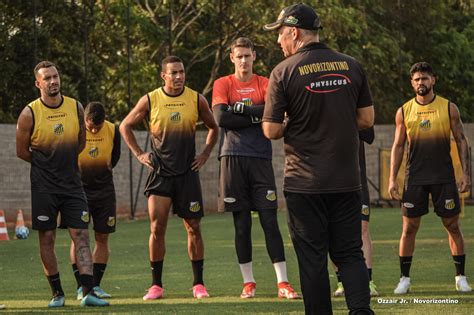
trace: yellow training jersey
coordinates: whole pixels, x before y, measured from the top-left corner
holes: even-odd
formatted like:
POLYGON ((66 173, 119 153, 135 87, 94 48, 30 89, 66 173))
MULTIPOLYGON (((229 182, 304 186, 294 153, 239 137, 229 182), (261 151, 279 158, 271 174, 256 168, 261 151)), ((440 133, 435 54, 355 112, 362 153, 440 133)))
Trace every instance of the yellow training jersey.
POLYGON ((105 120, 103 125, 99 132, 95 133, 86 130, 86 146, 79 156, 79 167, 81 172, 82 180, 88 199, 90 199, 90 195, 100 195, 106 190, 114 193, 112 166, 112 154, 114 146, 114 139, 116 135, 116 126, 112 123, 105 120))
POLYGON ((198 100, 199 94, 193 90, 185 87, 180 95, 175 96, 171 96, 166 93, 163 88, 159 88, 149 93, 148 92, 149 104, 149 113, 151 138, 154 155, 153 163, 157 172, 162 176, 173 176, 185 173, 190 168, 195 156, 195 136, 196 124, 199 115, 198 106, 199 102, 198 100))
POLYGON ((32 152, 31 171, 31 190, 50 193, 69 193, 82 191, 82 186, 77 161, 78 157, 79 135, 80 130, 78 108, 79 105, 76 100, 63 96, 63 100, 59 106, 54 108, 47 105, 38 99, 27 105, 32 111, 34 124, 30 142, 32 152))
POLYGON ((415 97, 403 105, 403 116, 408 142, 407 170, 406 183, 409 185, 417 185, 449 183, 455 180, 453 168, 450 153, 450 136, 451 132, 449 108, 449 101, 442 97, 436 95, 431 103, 424 105, 417 103, 415 97))

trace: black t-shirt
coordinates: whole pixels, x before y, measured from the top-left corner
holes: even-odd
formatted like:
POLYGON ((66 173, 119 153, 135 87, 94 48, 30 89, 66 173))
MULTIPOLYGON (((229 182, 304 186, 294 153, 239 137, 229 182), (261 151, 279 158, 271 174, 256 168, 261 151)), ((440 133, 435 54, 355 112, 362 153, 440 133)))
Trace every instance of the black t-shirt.
POLYGON ((353 58, 330 49, 324 43, 310 43, 276 66, 271 73, 263 121, 282 123, 286 113, 289 119, 284 136, 286 158, 285 169, 284 190, 299 193, 324 193, 356 191, 361 189, 358 158, 359 146, 358 129, 356 119, 357 108, 372 106, 372 99, 365 73, 359 63, 353 58))

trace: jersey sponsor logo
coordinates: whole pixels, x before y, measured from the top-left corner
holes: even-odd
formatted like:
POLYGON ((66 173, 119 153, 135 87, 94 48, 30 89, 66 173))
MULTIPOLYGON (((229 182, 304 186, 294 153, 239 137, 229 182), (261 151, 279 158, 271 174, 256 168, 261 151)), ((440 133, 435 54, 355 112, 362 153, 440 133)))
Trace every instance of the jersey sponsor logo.
POLYGON ((180 112, 174 112, 170 114, 170 119, 173 123, 177 123, 180 122, 181 118, 180 112))
POLYGON ((185 103, 183 102, 176 102, 174 103, 165 103, 164 106, 165 108, 170 109, 179 108, 185 106, 185 103))
POLYGON ((430 130, 432 125, 429 119, 424 119, 420 122, 419 126, 421 130, 426 131, 430 130))
POLYGON ((192 212, 198 212, 201 208, 200 203, 197 201, 193 202, 190 202, 189 210, 192 212))
POLYGON ((331 73, 333 74, 328 74, 322 75, 305 87, 309 92, 321 94, 322 93, 330 93, 335 92, 339 90, 343 87, 347 85, 352 83, 350 79, 346 75, 331 73))
POLYGON ((449 200, 445 200, 445 209, 450 210, 454 209, 455 205, 454 199, 447 199, 449 200))
POLYGON ((38 216, 37 219, 40 221, 44 222, 49 220, 49 217, 47 216, 40 215, 42 216, 38 216))
POLYGON ((405 208, 414 208, 414 205, 412 203, 404 202, 403 205, 405 208))
POLYGON ((62 135, 64 132, 64 127, 60 122, 59 124, 55 124, 54 127, 53 132, 54 130, 54 134, 58 135, 62 135))
POLYGON ((277 197, 276 196, 276 192, 273 190, 268 190, 267 192, 266 199, 270 201, 275 201, 277 197))
POLYGON ((86 141, 86 142, 90 143, 99 142, 101 142, 105 140, 102 138, 87 138, 86 141))
POLYGON ((255 88, 249 87, 244 88, 236 89, 237 93, 242 94, 248 94, 252 93, 256 91, 255 88))
POLYGON ((99 154, 99 149, 96 147, 92 147, 89 151, 88 153, 90 157, 95 158, 97 158, 99 154))
POLYGON ((89 212, 87 211, 82 211, 81 220, 84 222, 88 223, 89 221, 89 212))
POLYGON ((116 220, 117 219, 113 216, 109 216, 111 217, 108 217, 107 225, 110 227, 111 227, 115 226, 116 220))
POLYGON ((236 202, 236 198, 230 197, 225 197, 224 200, 225 203, 234 203, 236 202))
POLYGON ((50 115, 49 115, 45 118, 50 121, 57 121, 63 118, 67 117, 67 113, 61 112, 57 112, 57 113, 50 115))
POLYGON ((364 205, 363 203, 361 210, 361 214, 363 215, 367 215, 366 216, 370 215, 370 209, 368 205, 364 205))
POLYGON ((253 103, 251 98, 243 98, 242 101, 244 104, 244 105, 249 106, 251 106, 253 103))

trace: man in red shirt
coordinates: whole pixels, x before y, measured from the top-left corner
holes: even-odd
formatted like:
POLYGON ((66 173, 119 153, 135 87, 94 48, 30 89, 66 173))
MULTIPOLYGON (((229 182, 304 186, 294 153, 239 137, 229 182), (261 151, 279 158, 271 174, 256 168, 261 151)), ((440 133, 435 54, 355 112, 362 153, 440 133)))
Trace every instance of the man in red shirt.
POLYGON ((219 151, 220 169, 219 210, 233 213, 235 232, 235 245, 244 284, 241 298, 251 298, 255 296, 256 283, 253 276, 252 259, 251 227, 252 225, 251 210, 258 211, 259 219, 265 234, 266 246, 277 276, 278 286, 278 296, 290 299, 298 298, 297 294, 288 282, 283 243, 277 220, 277 204, 276 188, 272 164, 272 151, 271 142, 264 137, 261 127, 261 120, 265 103, 265 97, 268 83, 268 79, 253 73, 253 65, 256 55, 253 44, 250 39, 242 37, 235 40, 231 46, 230 58, 235 67, 234 74, 223 77, 214 82, 212 102, 214 114, 221 129, 222 136, 220 140, 219 151))

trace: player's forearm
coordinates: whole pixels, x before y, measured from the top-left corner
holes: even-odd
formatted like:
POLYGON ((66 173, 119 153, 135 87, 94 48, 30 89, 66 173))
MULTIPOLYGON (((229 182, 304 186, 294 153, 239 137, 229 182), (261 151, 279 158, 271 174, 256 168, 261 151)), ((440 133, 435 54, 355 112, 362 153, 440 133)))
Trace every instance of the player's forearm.
POLYGON ((121 124, 120 127, 120 132, 125 142, 134 155, 136 157, 143 153, 143 151, 140 146, 139 146, 130 125, 125 124, 121 124))
POLYGON ((250 116, 257 117, 261 119, 263 116, 264 109, 264 105, 252 105, 250 106, 245 106, 244 105, 242 114, 245 115, 250 116))
POLYGON ((220 105, 214 109, 214 116, 217 123, 219 127, 226 128, 232 130, 250 127, 252 124, 251 118, 248 116, 235 114, 231 111, 227 111, 224 105, 220 105))
POLYGON ((470 162, 469 155, 469 151, 467 142, 465 138, 460 140, 456 140, 456 143, 462 168, 463 174, 467 176, 468 177, 470 177, 470 169, 469 164, 470 166, 469 160, 470 162))
POLYGON ((390 169, 390 173, 389 180, 391 181, 395 181, 397 177, 403 158, 404 146, 402 145, 395 145, 392 147, 391 156, 390 169))
POLYGON ((202 154, 208 155, 209 157, 214 147, 217 142, 219 130, 218 128, 211 128, 210 130, 209 128, 208 134, 206 138, 206 143, 204 148, 202 152, 202 154))
POLYGON ((17 157, 29 163, 31 163, 32 155, 31 151, 28 149, 17 149, 17 157))

